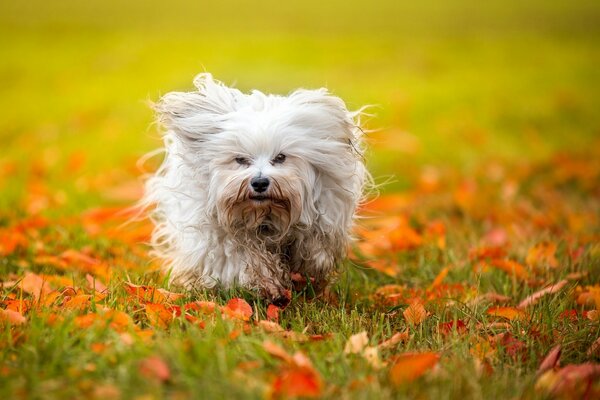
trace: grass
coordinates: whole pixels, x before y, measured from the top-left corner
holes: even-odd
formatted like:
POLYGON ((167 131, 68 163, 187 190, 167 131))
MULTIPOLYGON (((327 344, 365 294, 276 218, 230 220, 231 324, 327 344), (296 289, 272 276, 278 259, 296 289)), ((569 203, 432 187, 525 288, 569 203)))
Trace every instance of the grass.
MULTIPOLYGON (((0 321, 0 398, 188 398, 261 398, 273 395, 273 384, 290 366, 267 351, 265 340, 276 342, 292 355, 297 350, 307 355, 323 382, 323 398, 540 398, 548 395, 535 372, 553 345, 562 344, 562 365, 598 362, 598 353, 587 353, 599 335, 598 319, 591 316, 600 303, 583 299, 600 284, 599 210, 600 54, 597 48, 600 8, 593 2, 500 2, 404 3, 389 1, 370 7, 356 3, 307 1, 297 4, 228 2, 188 6, 182 2, 63 2, 59 5, 37 1, 0 4, 0 142, 0 272, 2 308, 7 310, 11 300, 33 298, 20 282, 27 273, 47 275, 57 299, 23 312, 28 322, 18 325, 0 321), (170 90, 190 89, 192 76, 203 70, 246 91, 254 87, 283 94, 297 87, 327 86, 354 108, 373 103, 368 164, 381 188, 382 198, 365 207, 367 232, 382 233, 378 240, 364 238, 372 247, 357 246, 328 298, 311 300, 298 293, 278 321, 284 329, 307 335, 328 335, 320 341, 284 339, 255 322, 266 318, 266 306, 247 293, 186 293, 174 306, 205 299, 222 305, 240 295, 252 305, 255 313, 249 322, 192 314, 206 322, 203 329, 179 316, 162 328, 145 309, 145 301, 125 292, 124 281, 167 289, 166 281, 136 238, 143 237, 144 225, 115 234, 113 219, 91 219, 89 210, 130 204, 139 194, 137 159, 161 144, 147 102, 170 90), (500 319, 487 313, 494 303, 476 296, 493 292, 509 297, 505 306, 514 307, 531 293, 566 278, 567 287, 526 308, 524 318, 500 319), (399 355, 414 351, 440 354, 439 364, 414 380, 396 386, 389 374, 399 355), (349 337, 366 330, 370 346, 406 330, 409 339, 378 353, 385 367, 376 369, 363 356, 343 353, 349 337), (105 308, 122 311, 132 320, 108 329, 101 321, 83 329, 77 318, 105 308), (91 295, 86 272, 108 285, 108 296, 73 307, 66 306, 74 294, 91 295), (475 257, 473 252, 497 247, 504 253, 498 259, 515 261, 527 272, 524 279, 492 265, 496 257, 475 257), (154 355, 167 364, 170 377, 165 380, 143 371, 144 360, 154 355), (414 299, 421 299, 429 315, 418 325, 408 322, 403 313, 414 299), (527 257, 540 242, 555 245, 556 268, 548 257, 527 257), (71 260, 66 266, 56 260, 69 249, 93 258, 100 265, 71 260), (465 321, 466 328, 445 334, 439 323, 465 321), (404 221, 390 232, 381 227, 394 217, 404 221), (435 289, 431 283, 446 266, 449 273, 435 289), (8 252, 8 244, 19 234, 25 239, 8 252), (392 285, 392 297, 382 294, 382 286, 392 285)), ((583 378, 568 393, 580 396, 587 389, 583 378)))

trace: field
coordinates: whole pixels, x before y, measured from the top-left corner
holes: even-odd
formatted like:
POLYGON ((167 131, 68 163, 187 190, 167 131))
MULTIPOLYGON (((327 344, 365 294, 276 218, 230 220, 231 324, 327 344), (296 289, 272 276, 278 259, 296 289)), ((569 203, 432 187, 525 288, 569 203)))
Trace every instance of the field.
POLYGON ((0 2, 0 390, 0 398, 290 398, 594 398, 600 396, 600 49, 600 6, 594 1, 377 2, 372 5, 343 1, 289 3, 232 1, 188 4, 184 1, 48 1, 0 2), (204 71, 245 91, 253 89, 285 94, 298 87, 327 87, 354 109, 370 103, 367 133, 369 168, 378 186, 362 209, 354 243, 335 283, 325 295, 313 300, 309 289, 295 294, 290 305, 281 311, 242 291, 190 293, 169 286, 145 243, 152 227, 147 220, 128 223, 129 209, 141 195, 143 176, 158 166, 160 156, 138 164, 139 158, 162 145, 149 103, 171 90, 191 90, 193 75, 204 71))

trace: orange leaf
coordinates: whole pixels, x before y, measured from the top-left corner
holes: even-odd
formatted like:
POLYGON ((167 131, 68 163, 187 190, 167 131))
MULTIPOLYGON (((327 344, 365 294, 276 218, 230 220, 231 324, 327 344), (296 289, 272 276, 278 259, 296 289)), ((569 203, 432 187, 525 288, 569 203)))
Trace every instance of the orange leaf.
POLYGON ((263 347, 267 353, 271 354, 270 355, 280 359, 287 362, 292 362, 292 356, 287 353, 282 347, 278 345, 273 342, 267 340, 263 343, 263 347))
POLYGON ((213 302, 209 301, 195 301, 197 302, 188 303, 184 306, 185 310, 194 310, 199 311, 205 314, 210 314, 214 313, 217 307, 217 304, 213 302))
POLYGON ((170 370, 168 366, 165 361, 160 358, 156 356, 152 356, 144 359, 140 361, 139 369, 140 373, 147 378, 156 380, 162 382, 167 382, 170 378, 170 370))
POLYGON ((528 254, 526 258, 526 263, 533 267, 539 267, 539 266, 555 268, 558 267, 558 262, 555 256, 557 246, 555 243, 545 242, 541 242, 534 246, 529 249, 528 254))
POLYGON ((3 302, 6 306, 6 310, 10 310, 15 311, 21 314, 25 313, 30 309, 31 305, 31 300, 21 299, 8 299, 3 302))
POLYGON ((150 286, 132 284, 131 282, 124 282, 125 289, 129 294, 137 297, 141 300, 145 302, 160 303, 167 303, 175 301, 185 296, 184 294, 173 293, 161 288, 158 289, 150 286))
POLYGON ((8 321, 10 324, 15 325, 21 325, 27 322, 27 318, 25 317, 20 313, 19 312, 7 309, 0 309, 0 321, 8 321))
POLYGON ((282 332, 285 330, 277 323, 272 321, 260 320, 262 321, 258 321, 258 325, 264 330, 267 332, 271 333, 278 332, 282 332))
POLYGON ((552 294, 556 293, 562 289, 568 282, 567 280, 562 280, 557 283, 543 289, 534 293, 526 298, 520 303, 519 302, 518 308, 521 309, 525 308, 538 302, 539 299, 548 294, 552 294))
POLYGON ((406 331, 402 332, 395 333, 392 337, 382 342, 377 346, 380 350, 382 349, 386 349, 391 348, 395 346, 399 343, 405 341, 409 340, 409 334, 407 329, 406 331))
POLYGON ((280 373, 276 377, 272 385, 272 398, 319 397, 322 391, 322 382, 320 377, 314 369, 290 367, 284 367, 280 373))
POLYGON ((12 253, 19 248, 23 248, 27 247, 27 239, 25 235, 20 231, 16 229, 2 229, 0 232, 0 255, 4 256, 8 255, 12 253))
POLYGON ((75 309, 82 310, 86 308, 86 307, 90 305, 91 295, 86 295, 80 294, 72 297, 68 297, 64 303, 63 302, 63 307, 69 309, 75 309))
POLYGON ((522 265, 517 262, 510 260, 494 259, 489 262, 492 266, 505 272, 511 275, 513 275, 522 280, 526 280, 529 274, 526 269, 522 265))
POLYGON ((433 289, 439 286, 447 275, 449 271, 449 267, 444 267, 439 273, 436 277, 432 283, 429 288, 429 290, 433 289))
POLYGON ((249 320, 253 313, 252 307, 243 299, 239 298, 232 298, 223 309, 224 314, 230 317, 240 319, 245 321, 249 320))
POLYGON ((40 276, 34 273, 27 272, 24 277, 21 281, 19 285, 22 290, 32 295, 37 302, 41 297, 51 292, 51 290, 46 280, 40 276))
POLYGON ((151 303, 147 303, 144 305, 146 314, 151 325, 162 328, 167 328, 176 316, 176 313, 171 309, 166 308, 164 304, 151 303))
POLYGON ((487 314, 492 316, 505 318, 509 320, 525 318, 525 314, 522 310, 512 307, 492 307, 487 310, 487 314))
POLYGON ((279 314, 281 311, 281 309, 273 304, 269 304, 266 311, 267 319, 271 320, 276 322, 279 321, 279 314))
POLYGON ((438 353, 427 352, 425 353, 406 353, 399 356, 390 370, 390 378, 393 384, 397 386, 411 382, 422 376, 427 371, 437 365, 440 357, 438 353))
POLYGON ((409 324, 418 325, 424 321, 428 316, 427 312, 424 307, 420 301, 413 301, 403 312, 404 317, 409 324))

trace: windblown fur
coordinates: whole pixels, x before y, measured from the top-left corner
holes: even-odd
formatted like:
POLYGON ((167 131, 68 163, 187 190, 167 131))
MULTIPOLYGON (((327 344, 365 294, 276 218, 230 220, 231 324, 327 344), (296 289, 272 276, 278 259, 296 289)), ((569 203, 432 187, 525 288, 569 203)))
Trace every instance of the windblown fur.
POLYGON ((341 99, 332 95, 325 89, 295 91, 288 96, 268 95, 256 90, 246 94, 215 81, 210 74, 200 74, 194 81, 197 91, 167 93, 155 106, 160 124, 165 128, 164 143, 166 155, 160 169, 147 181, 144 203, 152 208, 151 217, 156 225, 151 239, 156 253, 164 262, 173 282, 191 288, 231 287, 237 285, 254 290, 273 302, 285 302, 292 284, 291 273, 310 277, 316 290, 322 290, 345 255, 356 208, 360 201, 368 174, 363 163, 361 133, 358 120, 360 112, 349 112, 341 99), (269 183, 267 190, 259 193, 253 187, 260 178, 269 183))

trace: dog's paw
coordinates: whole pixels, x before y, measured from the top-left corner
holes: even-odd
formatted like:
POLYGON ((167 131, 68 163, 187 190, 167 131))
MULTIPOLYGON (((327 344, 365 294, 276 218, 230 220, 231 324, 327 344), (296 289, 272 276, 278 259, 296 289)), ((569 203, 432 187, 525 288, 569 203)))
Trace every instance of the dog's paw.
POLYGON ((261 290, 262 297, 270 303, 280 308, 284 308, 290 303, 291 299, 291 290, 277 286, 273 285, 269 285, 261 290))

